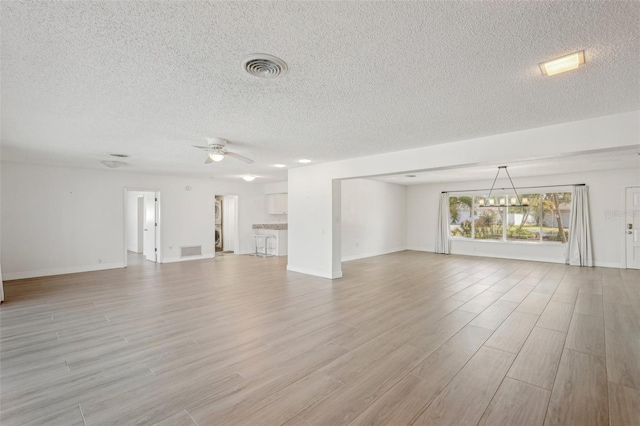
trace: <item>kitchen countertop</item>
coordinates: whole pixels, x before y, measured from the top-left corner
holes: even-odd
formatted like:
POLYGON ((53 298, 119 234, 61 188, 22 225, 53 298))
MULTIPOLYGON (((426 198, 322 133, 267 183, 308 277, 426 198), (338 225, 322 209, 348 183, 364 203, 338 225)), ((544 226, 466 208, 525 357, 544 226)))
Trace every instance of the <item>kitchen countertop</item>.
POLYGON ((253 224, 252 227, 254 229, 260 229, 281 230, 288 230, 288 223, 276 223, 272 224, 253 224))

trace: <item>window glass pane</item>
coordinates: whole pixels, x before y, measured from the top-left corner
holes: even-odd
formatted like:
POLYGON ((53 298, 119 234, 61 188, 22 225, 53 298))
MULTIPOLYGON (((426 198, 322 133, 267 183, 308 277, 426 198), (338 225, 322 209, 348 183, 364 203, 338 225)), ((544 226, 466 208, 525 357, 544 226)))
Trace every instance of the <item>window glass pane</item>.
POLYGON ((567 242, 569 231, 568 227, 569 223, 571 203, 571 193, 568 192, 564 193, 547 193, 541 195, 542 201, 542 237, 543 241, 553 241, 565 243, 567 242))
MULTIPOLYGON (((499 207, 500 197, 491 197, 494 203, 494 207, 477 207, 476 212, 476 216, 474 217, 475 239, 496 240, 503 240, 503 222, 504 208, 499 207)), ((485 202, 487 206, 491 206, 491 200, 486 198, 485 202)))
MULTIPOLYGON (((540 194, 519 194, 521 203, 529 205, 516 207, 510 205, 508 208, 508 217, 507 240, 512 241, 539 242, 541 233, 540 220, 540 194)), ((511 201, 518 202, 517 198, 515 194, 508 196, 512 205, 511 201)))
POLYGON ((450 232, 453 237, 471 238, 472 231, 471 228, 471 207, 473 198, 470 196, 450 197, 449 196, 450 218, 450 232))

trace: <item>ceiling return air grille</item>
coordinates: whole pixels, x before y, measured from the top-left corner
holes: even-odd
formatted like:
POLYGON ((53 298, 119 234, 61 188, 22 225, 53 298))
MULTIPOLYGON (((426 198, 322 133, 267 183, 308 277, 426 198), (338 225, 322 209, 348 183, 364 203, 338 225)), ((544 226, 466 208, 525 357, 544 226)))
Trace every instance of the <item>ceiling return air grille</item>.
POLYGON ((181 250, 180 254, 182 258, 183 257, 198 256, 202 255, 202 247, 200 246, 185 246, 180 248, 181 250))
POLYGON ((262 78, 274 78, 286 73, 288 69, 287 64, 282 60, 273 56, 265 54, 255 54, 249 56, 243 60, 242 65, 244 70, 251 75, 262 78))

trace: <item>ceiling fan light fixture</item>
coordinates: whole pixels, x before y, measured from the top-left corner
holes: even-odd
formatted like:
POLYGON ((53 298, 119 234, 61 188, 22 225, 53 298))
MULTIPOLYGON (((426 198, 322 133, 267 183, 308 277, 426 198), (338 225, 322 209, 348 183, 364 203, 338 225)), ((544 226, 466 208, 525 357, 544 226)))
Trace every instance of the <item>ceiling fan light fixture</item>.
POLYGON ((218 162, 222 161, 225 157, 225 155, 221 153, 210 153, 209 156, 213 162, 218 162))
POLYGON ((243 179, 248 182, 255 180, 256 176, 254 175, 243 175, 242 178, 243 179))

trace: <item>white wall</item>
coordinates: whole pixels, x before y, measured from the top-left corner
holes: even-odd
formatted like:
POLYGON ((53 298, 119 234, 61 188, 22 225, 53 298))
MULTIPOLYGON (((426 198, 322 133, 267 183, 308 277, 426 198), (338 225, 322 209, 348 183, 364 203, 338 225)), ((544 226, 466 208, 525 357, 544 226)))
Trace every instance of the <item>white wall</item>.
MULTIPOLYGON (((640 186, 640 169, 625 169, 585 173, 523 178, 517 178, 514 183, 519 187, 546 185, 559 185, 585 183, 589 187, 591 227, 593 240, 594 260, 596 266, 625 268, 625 248, 624 215, 614 215, 614 211, 625 211, 625 186, 640 186)), ((463 182, 416 185, 408 188, 407 197, 408 212, 407 241, 408 248, 416 250, 434 251, 439 198, 439 194, 443 191, 490 188, 491 180, 481 182, 463 182)), ((467 241, 456 239, 451 241, 451 250, 453 254, 487 256, 564 263, 564 251, 566 246, 561 244, 536 244, 520 242, 508 243, 500 243, 485 241, 467 241)), ((510 183, 497 181, 496 187, 508 187, 510 183)))
POLYGON ((339 199, 334 198, 334 180, 406 172, 459 167, 463 165, 505 163, 515 160, 538 158, 541 153, 553 153, 557 156, 597 150, 638 145, 638 136, 640 132, 640 110, 626 113, 468 140, 431 146, 415 149, 290 169, 288 183, 289 205, 289 248, 288 269, 294 271, 330 278, 341 277, 340 258, 335 256, 334 239, 341 236, 336 230, 340 225, 340 211, 334 208, 334 202, 340 203, 339 199))
POLYGON ((92 170, 4 162, 2 166, 2 201, 1 208, 2 271, 4 279, 10 279, 122 267, 125 261, 124 221, 125 187, 132 190, 153 189, 160 191, 161 197, 160 217, 161 237, 159 249, 161 262, 179 261, 179 246, 202 245, 204 258, 214 256, 214 195, 239 195, 239 201, 240 253, 253 252, 253 240, 249 237, 252 223, 262 223, 265 216, 263 186, 255 183, 217 181, 179 177, 129 173, 116 170, 92 170), (187 186, 193 187, 190 191, 185 191, 187 186))
POLYGON ((407 213, 406 186, 364 179, 342 180, 341 197, 341 249, 342 261, 351 260, 405 250, 407 245, 406 240, 406 223, 407 213))
POLYGON ((264 184, 264 194, 287 193, 288 191, 288 182, 286 181, 281 181, 283 182, 279 182, 264 184))
MULTIPOLYGON (((4 301, 4 294, 3 283, 1 262, 2 256, 2 252, 1 237, 0 240, 0 302, 4 301)), ((1 216, 2 208, 2 176, 1 169, 2 165, 1 160, 1 148, 0 151, 0 234, 1 236, 2 224, 1 216)))

